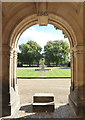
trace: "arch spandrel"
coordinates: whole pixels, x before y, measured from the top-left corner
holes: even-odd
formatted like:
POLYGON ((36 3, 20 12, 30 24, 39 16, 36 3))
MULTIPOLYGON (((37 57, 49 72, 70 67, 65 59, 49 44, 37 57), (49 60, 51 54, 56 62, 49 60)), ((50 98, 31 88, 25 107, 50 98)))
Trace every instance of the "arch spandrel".
MULTIPOLYGON (((39 16, 38 17, 35 13, 34 15, 30 15, 32 16, 26 18, 19 23, 15 28, 10 37, 11 37, 10 42, 10 46, 16 47, 16 46, 21 35, 26 29, 36 24, 40 24, 40 22, 38 18, 39 16)), ((48 17, 48 24, 51 24, 56 26, 63 30, 67 35, 68 36, 71 47, 72 47, 77 44, 76 38, 74 32, 69 24, 64 20, 57 16, 53 14, 50 14, 49 12, 48 17)))
MULTIPOLYGON (((28 4, 24 3, 23 4, 21 3, 9 3, 11 2, 7 3, 7 6, 6 5, 6 3, 3 3, 3 12, 5 16, 5 18, 3 18, 3 22, 5 22, 5 24, 2 24, 5 26, 3 30, 3 40, 4 38, 6 42, 10 44, 9 42, 11 35, 7 34, 9 33, 12 33, 14 30, 16 26, 18 26, 19 23, 25 19, 33 15, 37 15, 37 11, 39 13, 41 9, 38 7, 36 7, 36 2, 30 3, 26 3, 28 4), (8 15, 7 10, 8 9, 9 10, 10 8, 10 15, 8 15), (7 39, 6 40, 4 36, 6 36, 7 39), (6 7, 8 8, 6 10, 6 7), (8 33, 6 32, 7 30, 8 32, 8 33), (30 5, 31 3, 31 7, 30 5), (15 13, 16 11, 16 15, 15 13)), ((54 15, 54 13, 57 18, 58 16, 68 23, 71 27, 75 34, 77 43, 82 43, 82 25, 81 27, 82 22, 80 22, 81 20, 80 14, 82 14, 81 11, 82 7, 82 3, 78 4, 80 3, 70 2, 72 3, 63 3, 61 4, 60 2, 56 3, 55 1, 55 6, 54 5, 53 3, 49 4, 51 3, 46 2, 45 7, 46 10, 43 12, 48 12, 48 17, 50 13, 54 15), (63 8, 64 10, 63 11, 66 11, 65 14, 62 14, 62 11, 58 10, 58 8, 60 9, 59 7, 54 7, 56 6, 64 7, 63 8), (49 9, 47 8, 52 7, 49 9), (55 9, 52 9, 53 8, 55 9), (50 10, 52 11, 49 11, 50 10)), ((68 31, 68 26, 67 29, 68 31)), ((37 19, 36 17, 35 19, 37 19)))

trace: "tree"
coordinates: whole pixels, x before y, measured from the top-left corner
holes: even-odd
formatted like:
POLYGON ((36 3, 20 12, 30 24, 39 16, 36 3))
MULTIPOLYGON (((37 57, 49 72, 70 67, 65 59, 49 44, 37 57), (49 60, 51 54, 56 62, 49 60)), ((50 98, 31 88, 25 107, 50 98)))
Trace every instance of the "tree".
MULTIPOLYGON (((64 38, 67 38, 67 36, 64 32, 63 30, 62 32, 64 36, 64 38)), ((54 27, 56 30, 60 30, 58 27, 54 26, 54 27)))
POLYGON ((52 53, 53 46, 52 41, 51 41, 47 42, 47 43, 44 47, 44 56, 48 65, 49 67, 50 65, 50 64, 53 60, 54 59, 53 56, 53 51, 52 53), (53 59, 52 60, 52 58, 53 58, 53 59))
POLYGON ((51 41, 47 42, 47 43, 44 47, 44 52, 45 58, 47 62, 48 65, 50 65, 50 63, 56 63, 56 66, 60 64, 64 64, 64 63, 68 62, 69 58, 69 47, 68 43, 62 40, 61 41, 55 40, 57 41, 51 41))
POLYGON ((39 64, 39 59, 41 58, 41 54, 40 53, 42 49, 37 43, 31 40, 29 41, 25 44, 20 45, 19 48, 21 52, 20 55, 21 55, 20 60, 26 64, 29 64, 30 67, 35 61, 38 66, 39 64))

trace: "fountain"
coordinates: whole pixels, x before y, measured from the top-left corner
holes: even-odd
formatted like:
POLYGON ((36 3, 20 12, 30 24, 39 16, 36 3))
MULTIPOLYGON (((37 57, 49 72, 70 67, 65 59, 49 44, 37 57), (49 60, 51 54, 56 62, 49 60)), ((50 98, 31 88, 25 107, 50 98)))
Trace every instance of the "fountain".
POLYGON ((40 69, 39 67, 39 69, 35 69, 35 71, 48 71, 52 69, 50 69, 44 68, 46 67, 45 63, 45 59, 43 58, 41 58, 39 64, 40 69))

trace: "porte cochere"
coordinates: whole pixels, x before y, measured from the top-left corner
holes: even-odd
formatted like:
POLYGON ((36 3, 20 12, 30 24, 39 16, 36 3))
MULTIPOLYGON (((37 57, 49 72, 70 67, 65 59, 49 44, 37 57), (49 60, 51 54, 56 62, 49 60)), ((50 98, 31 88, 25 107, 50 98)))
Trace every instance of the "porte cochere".
POLYGON ((71 52, 71 83, 69 99, 69 103, 78 116, 80 116, 84 117, 85 115, 85 34, 84 27, 85 29, 84 19, 85 13, 84 15, 85 3, 83 2, 61 2, 63 3, 57 2, 3 2, 1 3, 0 4, 0 10, 2 6, 2 42, 0 45, 0 58, 2 58, 1 71, 0 79, 2 83, 2 98, 2 104, 2 116, 6 116, 11 115, 17 110, 15 109, 19 109, 20 105, 19 101, 18 88, 16 75, 17 61, 17 52, 16 50, 18 41, 22 33, 28 28, 33 25, 38 24, 42 26, 44 25, 51 24, 56 26, 63 30, 68 36, 70 42, 71 52))

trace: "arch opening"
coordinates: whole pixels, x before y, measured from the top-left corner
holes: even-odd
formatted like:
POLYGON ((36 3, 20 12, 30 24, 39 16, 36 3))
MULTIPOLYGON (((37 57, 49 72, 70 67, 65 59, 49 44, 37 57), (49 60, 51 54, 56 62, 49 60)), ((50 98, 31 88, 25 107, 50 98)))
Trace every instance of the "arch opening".
MULTIPOLYGON (((15 28, 12 33, 10 37, 10 47, 16 48, 17 46, 18 41, 22 33, 28 28, 34 25, 38 24, 38 20, 36 14, 35 14, 31 16, 26 18, 19 23, 15 28)), ((76 46, 77 44, 76 38, 74 32, 69 24, 64 20, 57 16, 53 14, 49 14, 48 23, 49 24, 51 24, 59 28, 65 32, 69 39, 70 45, 72 47, 76 46)))
MULTIPOLYGON (((30 95, 26 95, 25 93, 25 97, 29 102, 31 105, 31 99, 32 97, 34 92, 38 92, 37 93, 41 91, 44 92, 52 93, 50 92, 55 93, 52 89, 55 89, 55 84, 56 86, 58 81, 59 83, 58 79, 57 81, 55 80, 56 78, 57 77, 53 76, 55 79, 53 81, 51 80, 49 81, 48 79, 54 79, 52 77, 50 78, 46 79, 48 80, 45 79, 44 81, 42 79, 44 78, 40 79, 39 81, 39 78, 35 79, 35 77, 33 78, 34 75, 33 75, 29 77, 34 79, 31 81, 31 78, 30 80, 28 76, 28 82, 27 84, 26 80, 23 84, 25 85, 22 85, 25 90, 24 86, 26 85, 24 83, 26 82, 27 85, 28 83, 29 88, 29 90, 28 90, 30 93, 30 95), (33 87, 30 87, 29 84, 33 84, 31 85, 34 86, 36 86, 36 88, 34 87, 34 90, 33 87), (47 85, 47 88, 46 85, 47 84, 51 87, 53 88, 50 90, 47 85), (46 90, 44 90, 42 89, 42 85, 43 87, 45 85, 44 89, 46 90), (39 91, 35 89, 38 88, 39 86, 39 91), (41 84, 42 81, 45 82, 41 84), (53 83, 50 84, 51 81, 53 83), (35 82, 36 80, 36 84, 35 82), (41 86, 41 89, 40 87, 41 86), (30 97, 31 95, 31 98, 30 97)), ((71 84, 70 79, 69 77, 67 81, 66 79, 67 84, 68 84, 66 87, 68 86, 69 90, 70 93, 70 86, 69 81, 71 84)), ((62 106, 62 102, 64 104, 67 104, 63 101, 68 101, 67 95, 66 98, 67 99, 61 100, 61 105, 59 106, 62 106)), ((56 96, 54 97, 58 99, 55 99, 55 104, 60 104, 58 103, 60 98, 59 97, 57 98, 56 96)), ((31 65, 31 69, 28 65, 27 67, 29 71, 30 69, 29 73, 32 69, 33 70, 31 65)), ((19 80, 19 85, 20 83, 19 87, 20 89, 21 84, 21 80, 17 79, 19 80)), ((24 100, 20 99, 22 103, 25 102, 26 102, 26 100, 22 101, 24 100)), ((66 84, 65 82, 64 84, 62 82, 62 86, 63 85, 66 84)), ((64 82, 62 80, 65 80, 61 78, 61 81, 64 82)), ((56 91, 60 91, 56 89, 55 91, 58 92, 56 91)), ((23 77, 22 75, 22 78, 25 78, 25 76, 23 77)), ((62 93, 64 92, 59 93, 61 94, 62 97, 62 93)), ((25 106, 24 108, 22 108, 24 111, 25 106)), ((33 34, 32 34, 33 36, 35 35, 33 34)), ((37 68, 35 67, 34 67, 35 69, 37 68)), ((57 93, 56 94, 58 97, 57 93)), ((30 29, 29 27, 28 31, 29 29, 30 29)), ((29 31, 28 32, 29 35, 29 31)), ((54 40, 56 40, 55 38, 54 40)), ((49 68, 48 66, 47 68, 49 68)), ((50 30, 51 32, 51 29, 50 30)), ((38 41, 37 42, 38 44, 38 41)), ((57 86, 56 87, 57 89, 57 86)))
MULTIPOLYGON (((16 49, 17 47, 18 41, 22 33, 28 28, 36 24, 38 24, 37 16, 36 15, 32 15, 32 16, 25 19, 20 23, 18 24, 12 33, 10 42, 11 52, 10 51, 12 58, 11 56, 10 62, 11 64, 10 65, 14 64, 12 65, 14 66, 10 66, 10 72, 12 69, 12 76, 10 76, 10 82, 11 80, 10 84, 10 87, 14 87, 14 91, 12 88, 12 92, 16 91, 18 86, 17 85, 16 72, 16 67, 17 63, 16 65, 17 57, 16 49), (13 78, 16 79, 16 82, 15 80, 11 81, 13 78)), ((65 21, 60 18, 55 16, 56 15, 50 14, 49 15, 48 24, 51 24, 56 26, 63 30, 67 35, 69 39, 71 49, 72 48, 77 44, 75 35, 72 29, 65 21)), ((72 65, 71 78, 71 85, 72 89, 74 89, 73 72, 74 74, 73 70, 73 66, 72 65)), ((13 113, 13 110, 12 111, 13 113)))

